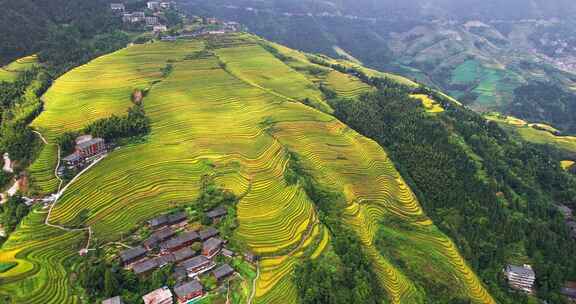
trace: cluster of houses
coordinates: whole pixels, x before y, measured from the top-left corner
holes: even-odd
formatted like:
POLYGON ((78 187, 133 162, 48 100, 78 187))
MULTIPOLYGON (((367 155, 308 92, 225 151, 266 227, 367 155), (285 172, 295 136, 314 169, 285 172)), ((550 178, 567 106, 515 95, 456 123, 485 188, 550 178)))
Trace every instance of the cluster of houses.
MULTIPOLYGON (((165 214, 152 219, 147 222, 147 226, 154 231, 141 245, 120 252, 120 259, 123 266, 132 270, 137 276, 145 276, 160 268, 171 264, 175 265, 173 276, 177 283, 172 291, 167 287, 162 287, 143 296, 144 304, 161 303, 172 304, 175 297, 177 303, 187 303, 192 300, 203 297, 205 293, 204 288, 199 279, 199 275, 209 272, 220 283, 235 273, 234 269, 228 264, 217 265, 215 258, 219 253, 228 258, 232 258, 236 255, 230 250, 224 248, 226 241, 219 238, 219 231, 213 227, 207 227, 201 230, 186 231, 188 220, 186 212, 177 212, 170 214, 165 214), (198 251, 192 248, 201 248, 198 251)), ((226 208, 218 207, 205 214, 215 224, 219 223, 227 214, 226 208)), ((119 297, 104 300, 103 304, 122 303, 119 297)), ((247 254, 243 257, 251 263, 255 262, 255 257, 251 254, 247 254)))
POLYGON ((197 29, 193 31, 188 32, 184 31, 177 36, 165 36, 160 39, 163 41, 175 41, 179 39, 191 39, 203 36, 214 35, 221 35, 238 32, 242 29, 240 24, 236 22, 227 22, 219 20, 215 18, 204 18, 198 17, 198 22, 203 25, 197 29))
MULTIPOLYGON (((87 165, 107 152, 109 148, 104 139, 100 138, 95 138, 90 135, 83 135, 76 138, 75 143, 74 152, 67 156, 62 159, 65 167, 70 170, 79 169, 87 165)), ((63 171, 60 171, 59 174, 63 174, 63 171)))
POLYGON ((149 1, 147 4, 147 9, 153 12, 153 16, 147 16, 145 12, 141 11, 127 12, 124 3, 114 3, 110 4, 110 9, 117 14, 122 16, 122 21, 125 23, 135 24, 140 23, 144 23, 148 27, 152 28, 154 32, 162 32, 167 31, 167 26, 160 23, 158 15, 162 10, 171 8, 173 3, 169 2, 149 1))

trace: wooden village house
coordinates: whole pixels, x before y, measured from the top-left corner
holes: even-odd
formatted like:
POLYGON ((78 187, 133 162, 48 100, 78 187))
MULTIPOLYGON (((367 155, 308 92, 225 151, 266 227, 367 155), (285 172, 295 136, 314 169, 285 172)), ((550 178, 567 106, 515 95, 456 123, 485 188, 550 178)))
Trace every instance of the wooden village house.
POLYGON ((144 304, 173 304, 173 297, 172 293, 168 287, 163 287, 158 289, 157 289, 147 294, 142 297, 144 304))
POLYGON ((192 281, 180 284, 175 286, 174 290, 178 303, 181 304, 189 303, 189 301, 196 299, 203 296, 204 292, 201 283, 193 279, 192 281))
POLYGON ((134 248, 122 251, 120 254, 121 263, 126 266, 138 261, 144 257, 145 257, 147 251, 144 247, 140 246, 134 248))
POLYGON ((234 269, 229 265, 227 264, 225 264, 217 268, 213 271, 213 274, 217 281, 220 281, 228 277, 234 273, 234 269))
POLYGON ((211 258, 217 254, 221 249, 223 242, 223 241, 217 238, 211 238, 209 239, 203 243, 202 250, 202 254, 207 257, 211 258))

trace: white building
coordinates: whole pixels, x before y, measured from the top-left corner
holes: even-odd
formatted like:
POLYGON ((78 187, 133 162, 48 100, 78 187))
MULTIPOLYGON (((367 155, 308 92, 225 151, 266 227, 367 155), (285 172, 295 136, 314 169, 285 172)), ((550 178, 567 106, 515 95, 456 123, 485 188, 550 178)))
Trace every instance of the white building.
POLYGON ((152 16, 148 16, 144 18, 147 26, 154 26, 159 24, 158 19, 158 17, 152 16))
POLYGON ((123 12, 125 11, 125 7, 124 4, 120 3, 111 3, 110 6, 111 10, 115 12, 123 12))
POLYGON ((173 297, 172 293, 168 287, 163 287, 158 289, 157 289, 143 296, 142 298, 145 304, 173 304, 173 297))
POLYGON ((158 10, 160 7, 160 2, 156 1, 151 1, 147 2, 147 8, 151 10, 158 10))
POLYGON ((164 25, 157 25, 153 27, 153 32, 158 33, 162 32, 166 32, 167 31, 167 27, 164 25))
POLYGON ((530 265, 525 264, 522 266, 508 265, 504 271, 509 283, 510 287, 531 294, 533 290, 534 283, 536 278, 535 273, 530 265))

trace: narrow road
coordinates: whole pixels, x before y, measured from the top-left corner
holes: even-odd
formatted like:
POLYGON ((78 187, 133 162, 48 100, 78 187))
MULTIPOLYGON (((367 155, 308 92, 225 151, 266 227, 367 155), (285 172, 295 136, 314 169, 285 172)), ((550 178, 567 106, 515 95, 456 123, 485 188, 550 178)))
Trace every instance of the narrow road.
POLYGON ((260 267, 258 261, 256 265, 257 269, 257 273, 256 276, 253 281, 252 286, 252 290, 249 298, 247 302, 248 304, 252 304, 253 300, 255 296, 256 287, 256 283, 260 275, 260 267))
MULTIPOLYGON (((62 188, 64 181, 60 178, 58 174, 58 170, 60 166, 61 160, 61 149, 58 144, 58 149, 57 156, 58 154, 57 165, 54 170, 54 176, 59 180, 59 184, 57 192, 55 195, 55 198, 50 207, 47 214, 44 224, 50 227, 56 228, 67 232, 80 231, 88 231, 88 239, 85 247, 80 250, 80 252, 87 252, 90 246, 92 237, 92 230, 90 226, 82 228, 68 228, 60 225, 52 224, 49 221, 52 211, 55 206, 62 195, 70 185, 71 185, 81 176, 90 169, 107 156, 107 153, 97 159, 88 166, 81 171, 67 184, 62 188)), ((33 132, 37 134, 45 145, 49 145, 49 142, 45 138, 40 132, 34 130, 33 132)))

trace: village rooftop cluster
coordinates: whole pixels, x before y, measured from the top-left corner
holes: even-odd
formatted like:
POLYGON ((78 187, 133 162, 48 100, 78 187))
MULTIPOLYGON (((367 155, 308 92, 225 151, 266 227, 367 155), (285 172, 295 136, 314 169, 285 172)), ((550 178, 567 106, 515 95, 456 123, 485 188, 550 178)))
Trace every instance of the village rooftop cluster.
POLYGON ((212 35, 221 35, 238 32, 242 29, 241 25, 237 22, 229 21, 223 21, 216 18, 210 17, 196 17, 194 22, 201 25, 199 27, 192 30, 184 30, 180 32, 178 36, 165 36, 160 39, 163 41, 175 41, 178 39, 185 39, 196 38, 201 36, 212 35))
POLYGON ((158 33, 167 31, 167 25, 161 24, 158 17, 163 10, 169 9, 174 6, 172 2, 158 1, 149 1, 146 6, 147 10, 151 12, 151 15, 147 15, 146 11, 142 11, 126 12, 126 6, 122 3, 114 3, 110 4, 110 9, 117 14, 122 16, 122 21, 125 23, 136 24, 140 23, 144 23, 147 27, 152 28, 153 31, 158 33))
MULTIPOLYGON (((206 294, 203 286, 199 279, 200 275, 207 273, 215 279, 218 284, 222 284, 236 272, 228 263, 217 264, 216 258, 219 254, 230 260, 235 257, 235 253, 223 246, 228 242, 219 238, 219 231, 215 228, 209 226, 199 230, 187 230, 188 218, 185 211, 180 211, 161 215, 147 221, 146 226, 154 232, 138 246, 121 251, 119 257, 121 264, 127 269, 142 277, 149 275, 155 270, 171 264, 175 265, 173 276, 177 283, 172 290, 166 286, 152 291, 142 297, 145 304, 155 304, 159 303, 168 304, 176 303, 183 304, 201 298, 206 294), (195 244, 200 244, 200 250, 193 249, 195 244)), ((214 224, 218 224, 228 213, 225 207, 218 207, 206 213, 207 218, 214 224)), ((252 253, 246 253, 243 257, 248 263, 253 263, 258 259, 252 253)), ((121 297, 115 297, 101 302, 105 304, 122 303, 121 297)))

